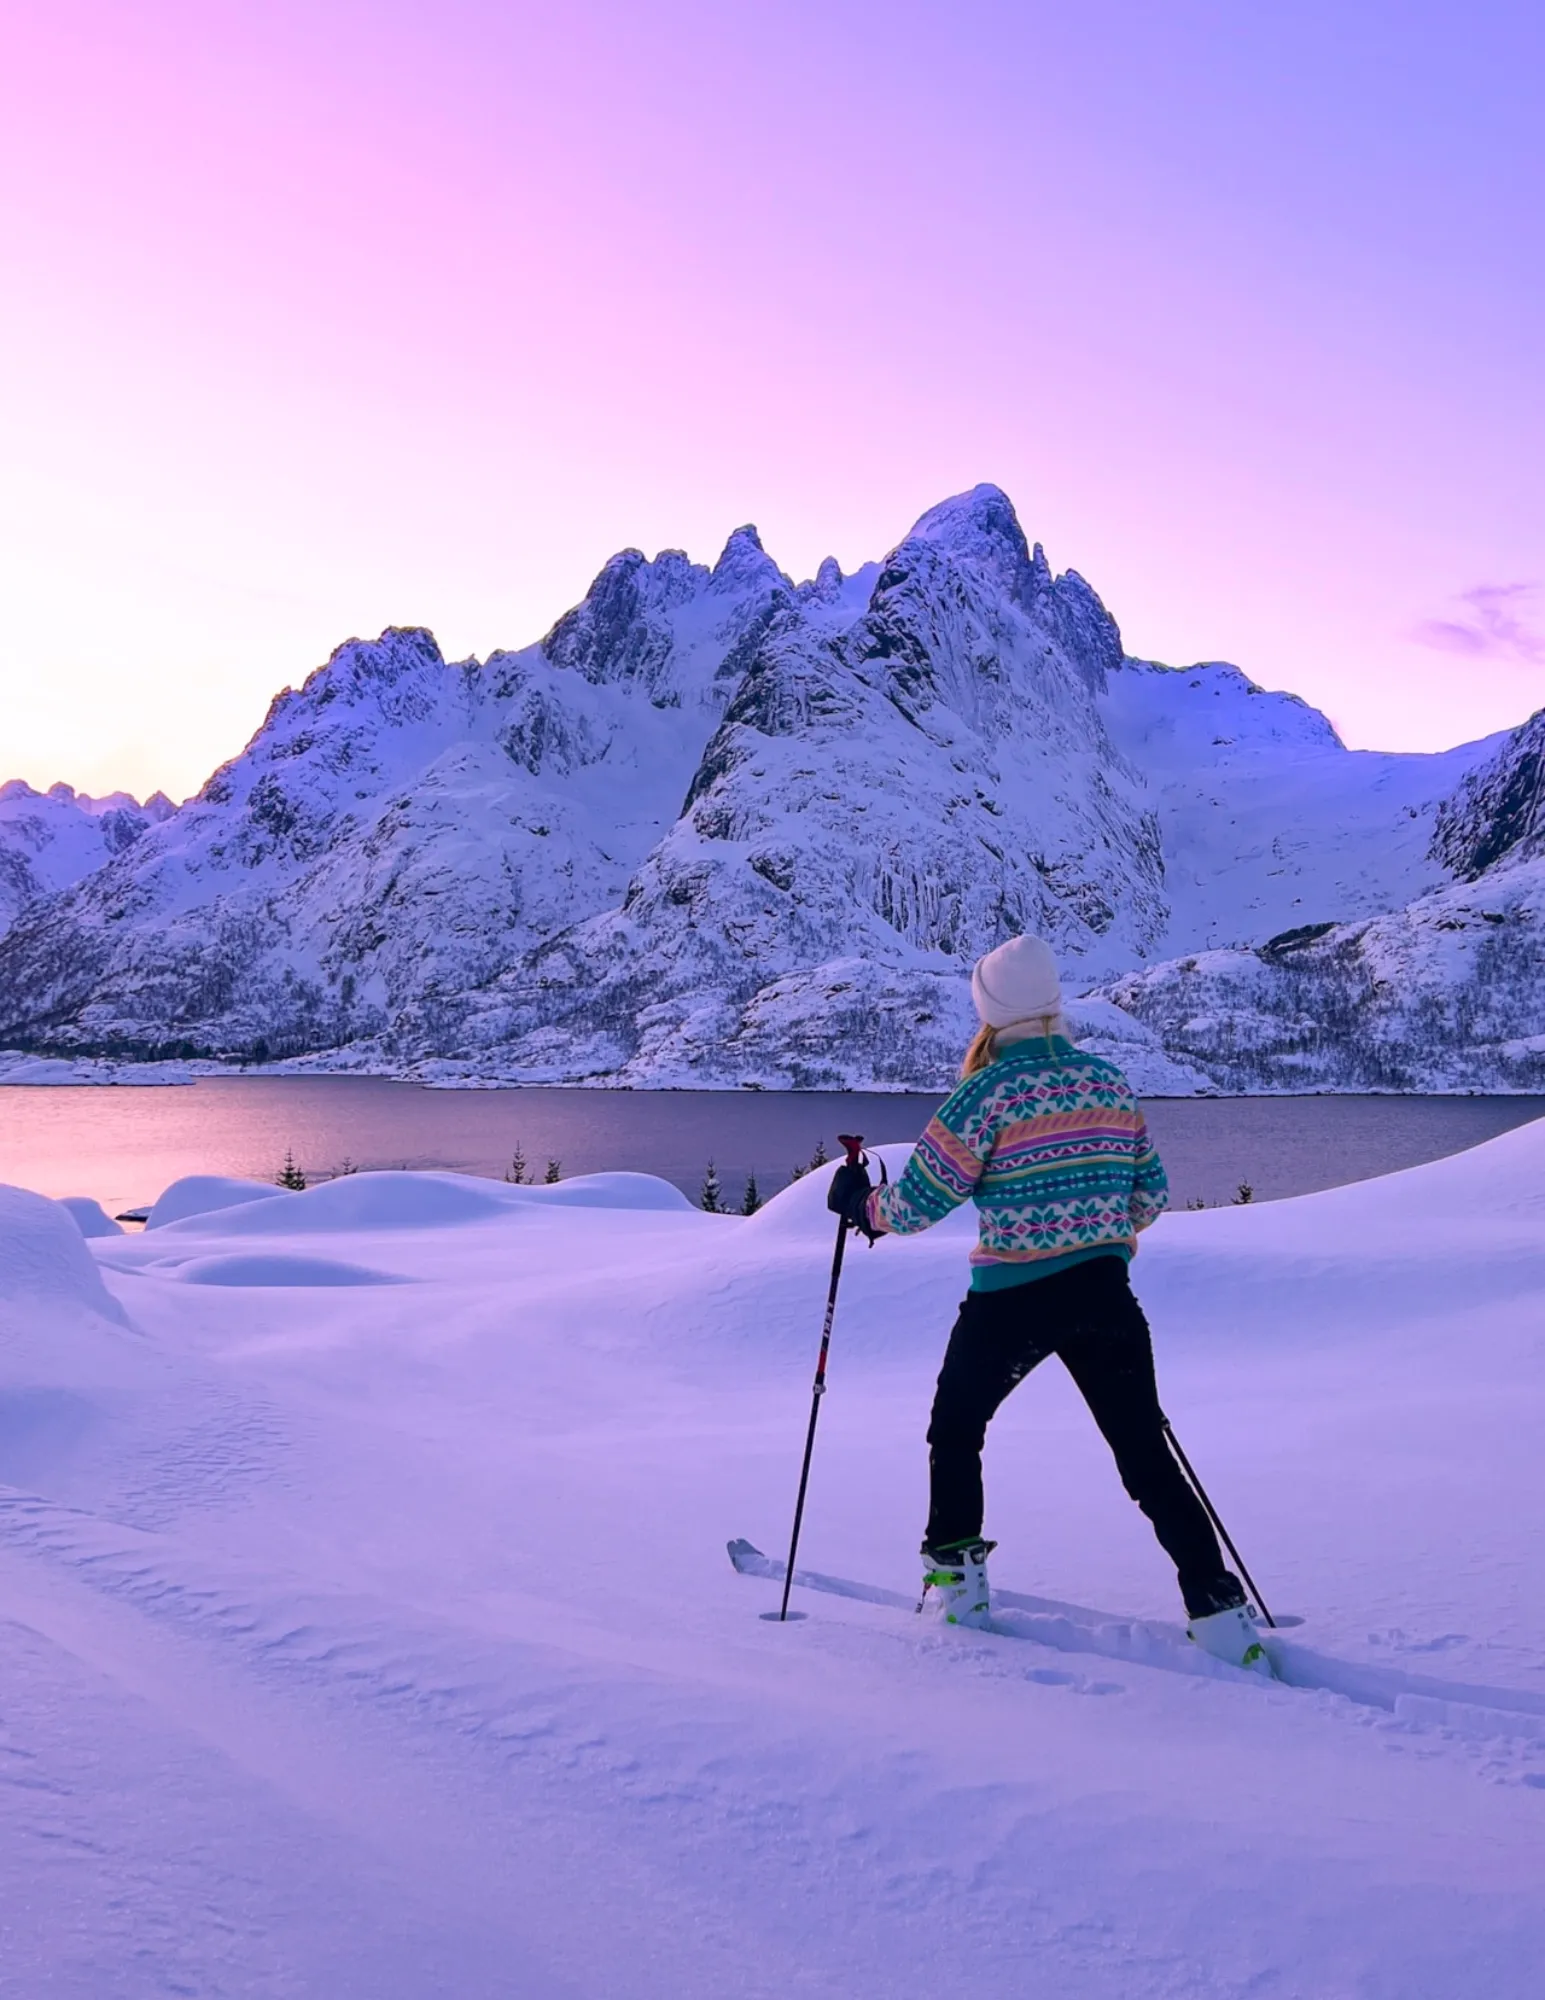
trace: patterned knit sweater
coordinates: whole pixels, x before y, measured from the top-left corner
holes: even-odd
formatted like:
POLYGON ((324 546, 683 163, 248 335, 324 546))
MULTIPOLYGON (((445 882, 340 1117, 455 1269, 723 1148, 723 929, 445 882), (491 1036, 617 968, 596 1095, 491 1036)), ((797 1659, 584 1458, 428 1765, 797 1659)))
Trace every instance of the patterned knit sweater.
POLYGON ((868 1210, 871 1226, 883 1232, 913 1234, 940 1220, 970 1196, 979 1212, 979 1245, 971 1254, 973 1291, 1024 1283, 1095 1256, 1134 1254, 1137 1234, 1168 1206, 1167 1179, 1133 1092, 1119 1068, 1059 1037, 1011 1045, 995 1062, 961 1083, 929 1123, 899 1181, 872 1191, 868 1210))

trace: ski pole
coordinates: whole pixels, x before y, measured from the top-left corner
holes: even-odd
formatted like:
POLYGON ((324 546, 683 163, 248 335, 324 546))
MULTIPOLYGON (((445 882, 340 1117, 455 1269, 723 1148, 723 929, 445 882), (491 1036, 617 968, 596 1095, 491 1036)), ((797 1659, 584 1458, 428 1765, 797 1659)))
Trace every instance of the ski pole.
MULTIPOLYGON (((825 1376, 846 1238, 849 1226, 846 1216, 840 1216, 838 1226, 822 1335, 812 1390, 812 1402, 779 1618, 780 1623, 786 1621, 821 1400, 825 1392, 825 1376)), ((846 1165, 861 1165, 861 1136, 838 1135, 846 1153, 846 1165)))
POLYGON ((1166 1416, 1162 1418, 1165 1437, 1182 1470, 1205 1510, 1214 1528, 1230 1554, 1246 1587, 1258 1606, 1269 1628, 1276 1629, 1276 1623, 1236 1547, 1193 1468, 1166 1416))

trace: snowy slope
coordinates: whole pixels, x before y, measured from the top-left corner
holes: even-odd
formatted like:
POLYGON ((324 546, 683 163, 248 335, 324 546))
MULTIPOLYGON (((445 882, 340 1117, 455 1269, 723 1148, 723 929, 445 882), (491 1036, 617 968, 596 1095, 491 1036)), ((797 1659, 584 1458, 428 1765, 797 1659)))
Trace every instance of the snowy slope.
POLYGON ((1431 852, 1461 878, 1363 924, 1299 923, 1254 949, 1201 952, 1130 975, 1105 987, 1103 997, 1144 1026, 1174 1060, 1191 1066, 1221 1090, 1545 1091, 1545 794, 1541 781, 1544 711, 1507 737, 1440 807, 1431 852))
POLYGON ((1215 662, 1177 670, 1129 659, 1110 679, 1102 717, 1114 743, 1145 776, 1155 799, 1165 862, 1164 890, 1171 914, 1163 948, 1166 954, 1261 940, 1303 923, 1379 915, 1445 883, 1452 867, 1433 851, 1439 811, 1469 773, 1505 741, 1501 736, 1431 755, 1347 751, 1324 716, 1297 697, 1261 690, 1235 667, 1215 662))
MULTIPOLYGON (((962 1983, 989 2000, 1046 1991, 1092 2000, 1234 2000, 1241 1992, 1409 2000, 1527 2000, 1545 1947, 1545 1574, 1532 1506, 1542 1405, 1538 1331, 1545 1304, 1545 1122, 1433 1167, 1299 1201, 1164 1218, 1134 1271, 1154 1324, 1166 1406, 1280 1616, 1286 1686, 1244 1680, 1183 1645, 1172 1578, 1061 1371, 1041 1370, 997 1418, 987 1458, 999 1630, 953 1635, 886 1605, 799 1590, 800 1624, 764 1623, 777 1591, 731 1572, 723 1543, 741 1533, 782 1552, 831 1245, 819 1176, 799 1183, 751 1221, 701 1215, 646 1176, 602 1176, 545 1189, 387 1173, 215 1208, 187 1189, 144 1236, 82 1241, 59 1205, 0 1196, 1 1748, 7 1976, 18 1992, 60 1996, 473 1996, 927 2000, 962 1983)), ((909 1603, 923 1500, 926 1405, 969 1241, 962 1222, 849 1256, 801 1561, 909 1603)))
POLYGON ((539 646, 450 665, 420 629, 347 643, 297 691, 285 690, 251 743, 172 819, 29 912, 0 945, 0 1044, 32 1057, 289 1062, 454 1080, 576 1080, 645 1085, 935 1085, 950 1075, 971 1021, 963 974, 976 954, 1024 927, 1054 939, 1075 989, 1104 986, 1106 1040, 1132 1050, 1145 1089, 1214 1088, 1222 1073, 1189 1043, 1114 1013, 1109 981, 1188 952, 1260 944, 1285 929, 1373 917, 1444 887, 1464 872, 1458 787, 1497 747, 1493 743, 1422 758, 1347 752, 1319 713, 1217 664, 1176 671, 1124 658, 1116 622, 1076 571, 1055 576, 999 489, 984 485, 932 509, 884 561, 845 578, 834 562, 796 588, 743 528, 710 572, 676 552, 619 555, 539 646))
POLYGON ((0 784, 0 937, 8 930, 24 907, 68 887, 103 866, 104 862, 125 850, 151 826, 168 817, 175 808, 159 792, 142 805, 125 792, 95 799, 61 783, 41 794, 19 779, 0 784))

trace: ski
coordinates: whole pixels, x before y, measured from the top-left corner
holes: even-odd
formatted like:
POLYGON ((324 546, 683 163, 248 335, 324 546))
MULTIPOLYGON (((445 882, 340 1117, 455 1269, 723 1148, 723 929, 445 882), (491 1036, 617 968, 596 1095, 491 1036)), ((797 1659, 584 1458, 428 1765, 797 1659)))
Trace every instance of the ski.
MULTIPOLYGON (((1349 1661, 1309 1648, 1296 1635, 1304 1620, 1279 1613, 1277 1629, 1258 1634, 1278 1685, 1335 1695, 1418 1728, 1439 1728, 1480 1741, 1511 1737, 1545 1745, 1545 1692, 1443 1680, 1384 1666, 1349 1661)), ((1064 1653, 1090 1655, 1199 1677, 1273 1684, 1248 1670, 1225 1664, 1191 1643, 1182 1627, 1159 1620, 1131 1620, 1082 1606, 994 1589, 990 1635, 1032 1642, 1064 1653)), ((893 1610, 916 1612, 916 1596, 798 1567, 793 1580, 796 1586, 893 1610)), ((739 1574, 782 1584, 786 1566, 741 1538, 727 1543, 731 1563, 739 1574)), ((965 1628, 931 1627, 942 1636, 965 1632, 965 1628)))
MULTIPOLYGON (((1163 1621, 1122 1618, 1054 1600, 993 1588, 990 1633, 1006 1638, 1029 1641, 1064 1653, 1079 1653, 1211 1678, 1263 1678, 1218 1660, 1190 1642, 1183 1628, 1163 1621)), ((918 1611, 917 1597, 881 1587, 796 1567, 793 1586, 910 1613, 918 1611)), ((782 1585, 787 1573, 785 1562, 764 1553, 749 1541, 739 1537, 726 1544, 730 1560, 737 1573, 782 1585)), ((1286 1649, 1275 1633, 1263 1632, 1260 1641, 1275 1680, 1287 1679, 1286 1649)))

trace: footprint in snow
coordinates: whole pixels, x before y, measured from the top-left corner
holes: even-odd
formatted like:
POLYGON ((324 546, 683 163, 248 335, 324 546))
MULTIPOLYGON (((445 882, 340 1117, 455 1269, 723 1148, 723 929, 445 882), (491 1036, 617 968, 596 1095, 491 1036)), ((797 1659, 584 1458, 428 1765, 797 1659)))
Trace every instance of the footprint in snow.
POLYGON ((1024 1678, 1038 1685, 1064 1687, 1076 1693, 1100 1696, 1125 1692, 1124 1684, 1107 1681, 1090 1681, 1081 1675, 1048 1668, 1039 1668, 1026 1671, 1024 1678))
POLYGON ((1415 1638, 1399 1627, 1368 1633, 1368 1643, 1402 1653, 1431 1653, 1442 1652, 1469 1643, 1469 1635, 1450 1632, 1428 1639, 1415 1638))

